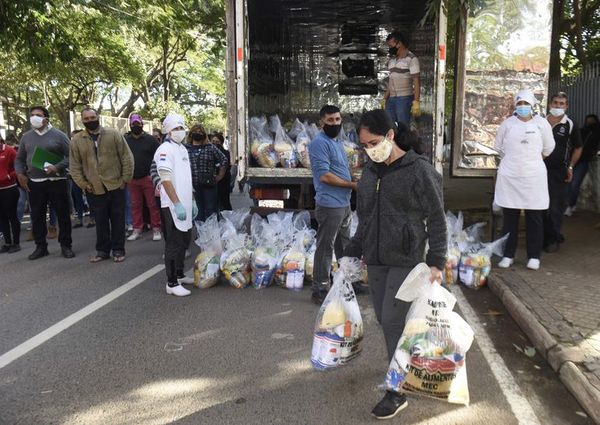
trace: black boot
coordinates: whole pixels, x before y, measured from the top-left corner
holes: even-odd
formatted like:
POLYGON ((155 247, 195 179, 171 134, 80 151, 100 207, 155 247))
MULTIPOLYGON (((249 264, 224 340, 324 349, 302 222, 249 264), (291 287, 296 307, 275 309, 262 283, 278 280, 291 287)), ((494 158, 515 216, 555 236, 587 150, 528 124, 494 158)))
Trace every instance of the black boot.
POLYGON ((28 256, 29 260, 35 260, 43 257, 49 255, 49 253, 47 249, 47 246, 43 245, 37 245, 35 250, 34 251, 31 255, 28 256))

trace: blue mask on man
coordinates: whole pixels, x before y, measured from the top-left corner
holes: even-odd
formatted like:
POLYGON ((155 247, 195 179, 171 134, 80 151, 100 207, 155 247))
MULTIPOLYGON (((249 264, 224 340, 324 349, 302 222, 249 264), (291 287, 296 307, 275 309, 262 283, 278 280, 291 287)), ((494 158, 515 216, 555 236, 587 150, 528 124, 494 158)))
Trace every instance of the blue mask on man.
POLYGON ((516 107, 516 112, 519 117, 524 117, 522 118, 529 117, 532 113, 532 109, 531 105, 520 105, 516 107))

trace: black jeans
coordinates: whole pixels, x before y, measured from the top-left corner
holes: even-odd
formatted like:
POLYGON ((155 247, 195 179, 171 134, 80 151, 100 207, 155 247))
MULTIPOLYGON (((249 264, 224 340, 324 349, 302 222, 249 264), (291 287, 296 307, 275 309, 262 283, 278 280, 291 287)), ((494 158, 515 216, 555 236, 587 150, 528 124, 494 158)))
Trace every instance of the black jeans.
MULTIPOLYGON (((527 255, 529 259, 540 259, 543 243, 543 219, 545 212, 544 210, 525 210, 526 228, 526 237, 527 255)), ((521 210, 515 209, 503 208, 503 235, 509 234, 504 250, 504 257, 514 258, 516 251, 518 239, 518 234, 520 214, 521 210)))
POLYGON ((61 246, 67 247, 71 248, 72 244, 71 232, 70 203, 69 199, 70 195, 68 181, 64 178, 63 180, 35 182, 29 180, 28 186, 30 190, 29 197, 32 225, 32 232, 37 246, 47 246, 46 236, 47 234, 46 217, 48 205, 55 211, 57 216, 59 229, 58 240, 61 246))
POLYGON ((544 247, 558 242, 560 239, 563 217, 568 201, 568 196, 569 184, 565 182, 565 169, 557 170, 549 168, 548 171, 548 186, 550 201, 549 208, 544 215, 544 247))
POLYGON ((232 210, 232 207, 230 199, 231 188, 230 184, 230 180, 226 177, 218 183, 218 197, 219 209, 220 211, 225 210, 232 210))
POLYGON ((101 195, 86 194, 91 212, 93 212, 96 223, 96 251, 101 255, 108 256, 112 249, 113 255, 125 255, 125 189, 116 189, 101 195))
POLYGON ((17 216, 17 207, 20 194, 18 187, 16 186, 9 188, 0 190, 0 230, 4 236, 5 244, 10 245, 14 244, 16 245, 20 243, 20 222, 17 216))
POLYGON ((176 227, 169 208, 161 208, 161 225, 163 234, 165 241, 165 249, 164 256, 167 281, 170 284, 177 284, 177 279, 184 276, 184 263, 186 250, 190 242, 191 234, 191 229, 186 232, 181 231, 176 227))
POLYGON ((218 212, 218 202, 219 202, 217 186, 211 187, 204 187, 198 185, 194 187, 194 195, 198 210, 198 214, 195 220, 198 221, 205 221, 213 214, 218 212))

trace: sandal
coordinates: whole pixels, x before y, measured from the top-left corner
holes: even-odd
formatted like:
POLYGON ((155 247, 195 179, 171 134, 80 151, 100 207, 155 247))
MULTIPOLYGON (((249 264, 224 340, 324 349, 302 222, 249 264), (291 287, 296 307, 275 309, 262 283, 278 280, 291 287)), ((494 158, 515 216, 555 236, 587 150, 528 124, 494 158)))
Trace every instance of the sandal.
POLYGON ((113 255, 113 261, 116 263, 120 263, 124 261, 125 259, 125 255, 119 254, 117 255, 113 255))
POLYGON ((100 255, 98 254, 90 258, 90 263, 97 263, 108 259, 111 257, 104 255, 100 255))

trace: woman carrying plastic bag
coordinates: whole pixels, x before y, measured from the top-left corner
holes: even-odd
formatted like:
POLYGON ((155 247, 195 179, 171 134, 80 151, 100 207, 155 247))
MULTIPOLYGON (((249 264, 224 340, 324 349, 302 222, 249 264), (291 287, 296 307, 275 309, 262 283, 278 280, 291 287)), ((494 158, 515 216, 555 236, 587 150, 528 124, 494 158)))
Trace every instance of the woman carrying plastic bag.
MULTIPOLYGON (((442 178, 424 156, 420 155, 423 151, 416 134, 403 125, 398 131, 388 114, 381 109, 364 113, 357 128, 360 141, 369 159, 357 188, 357 212, 359 224, 356 233, 343 254, 347 256, 362 258, 367 266, 370 293, 377 319, 382 326, 388 354, 388 361, 392 359, 403 330, 410 303, 395 298, 396 293, 411 270, 419 263, 426 262, 431 281, 440 281, 447 248, 446 224, 442 193, 442 178)), ((383 419, 394 417, 407 405, 405 395, 390 389, 371 412, 376 418, 383 419)))
POLYGON ((333 284, 320 308, 316 321, 311 356, 311 362, 316 369, 321 370, 331 369, 346 364, 359 355, 362 348, 361 343, 363 336, 363 323, 356 297, 351 283, 356 280, 360 271, 360 265, 358 259, 345 257, 340 260, 338 270, 335 274, 333 284))
POLYGON ((430 282, 430 271, 428 266, 422 263, 413 269, 396 294, 397 299, 407 302, 412 302, 403 332, 389 366, 384 385, 387 390, 398 392, 414 393, 449 402, 468 405, 469 395, 466 372, 465 357, 473 341, 473 332, 469 325, 453 310, 456 300, 452 294, 437 283, 430 282))

